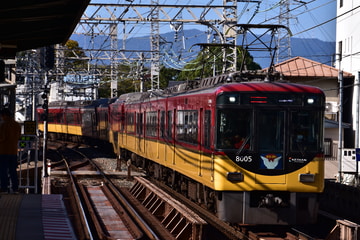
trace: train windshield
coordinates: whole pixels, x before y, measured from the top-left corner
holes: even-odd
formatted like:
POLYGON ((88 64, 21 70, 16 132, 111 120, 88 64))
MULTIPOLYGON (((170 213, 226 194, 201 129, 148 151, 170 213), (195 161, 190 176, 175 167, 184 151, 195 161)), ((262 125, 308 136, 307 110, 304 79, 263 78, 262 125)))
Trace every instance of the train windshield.
POLYGON ((242 151, 247 149, 252 151, 282 153, 286 150, 292 152, 318 151, 321 149, 322 127, 322 116, 321 111, 313 110, 308 110, 274 109, 255 109, 251 108, 247 109, 240 109, 232 108, 230 109, 222 108, 217 110, 217 134, 216 149, 236 149, 242 151))

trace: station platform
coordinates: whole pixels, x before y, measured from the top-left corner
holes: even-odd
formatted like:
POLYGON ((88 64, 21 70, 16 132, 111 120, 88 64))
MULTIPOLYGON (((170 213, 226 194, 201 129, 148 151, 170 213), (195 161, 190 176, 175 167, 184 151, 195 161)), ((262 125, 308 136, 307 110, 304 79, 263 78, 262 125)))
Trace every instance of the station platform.
POLYGON ((43 240, 58 240, 77 239, 67 214, 63 199, 61 194, 4 194, 0 196, 0 240, 26 240, 30 239, 43 240))

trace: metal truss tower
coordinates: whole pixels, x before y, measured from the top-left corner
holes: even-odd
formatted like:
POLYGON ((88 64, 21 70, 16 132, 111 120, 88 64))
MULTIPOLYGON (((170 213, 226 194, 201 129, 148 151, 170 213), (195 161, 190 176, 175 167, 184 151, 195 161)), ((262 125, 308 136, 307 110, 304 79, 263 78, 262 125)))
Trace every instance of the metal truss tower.
MULTIPOLYGON (((91 61, 95 62, 95 59, 111 60, 111 70, 105 74, 110 74, 110 79, 115 82, 118 77, 115 71, 117 63, 123 61, 128 63, 142 61, 151 63, 151 87, 154 89, 159 88, 159 74, 161 57, 160 48, 160 31, 159 24, 177 22, 182 24, 189 23, 204 24, 220 33, 223 41, 220 43, 225 45, 223 49, 223 57, 225 62, 223 72, 236 70, 237 58, 236 44, 237 34, 237 5, 240 0, 223 0, 223 5, 159 5, 157 0, 151 0, 150 4, 136 4, 133 0, 128 4, 89 4, 88 8, 83 15, 74 33, 77 34, 99 35, 104 35, 110 31, 105 28, 110 29, 111 49, 84 49, 84 51, 93 53, 90 57, 91 61), (126 25, 132 24, 131 32, 138 24, 150 23, 150 42, 151 46, 150 51, 133 51, 126 49, 124 41, 122 47, 118 51, 115 41, 117 37, 117 25, 122 24, 124 29, 123 33, 123 39, 127 39, 128 35, 125 30, 126 25), (109 25, 112 27, 104 27, 109 25)), ((112 93, 116 85, 112 84, 112 93)))
POLYGON ((111 49, 114 51, 111 51, 110 65, 111 65, 110 73, 111 77, 111 97, 116 97, 117 95, 117 65, 118 65, 116 60, 115 58, 117 50, 118 44, 118 38, 117 23, 113 23, 111 24, 110 25, 110 37, 111 49))
MULTIPOLYGON (((291 58, 291 36, 287 30, 283 28, 279 28, 277 44, 278 48, 276 52, 276 63, 278 63, 288 59, 291 58)), ((283 25, 289 29, 290 25, 290 4, 291 0, 282 0, 282 3, 280 4, 279 25, 283 25)))
POLYGON ((237 22, 237 1, 239 0, 223 0, 223 5, 225 6, 229 6, 229 8, 224 8, 224 18, 223 33, 225 44, 228 46, 229 50, 228 52, 226 49, 223 52, 223 57, 225 61, 223 72, 231 72, 236 71, 237 61, 237 26, 236 28, 237 22))
POLYGON ((151 89, 159 89, 160 84, 159 80, 160 66, 160 37, 159 16, 159 8, 157 7, 159 4, 158 0, 151 0, 151 5, 153 6, 151 9, 151 33, 150 34, 151 44, 151 89))

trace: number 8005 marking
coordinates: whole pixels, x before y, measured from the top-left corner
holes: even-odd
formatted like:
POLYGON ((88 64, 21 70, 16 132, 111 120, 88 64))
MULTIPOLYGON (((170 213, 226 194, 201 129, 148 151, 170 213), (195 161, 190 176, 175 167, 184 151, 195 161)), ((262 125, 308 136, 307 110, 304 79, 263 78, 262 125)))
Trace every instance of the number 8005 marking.
POLYGON ((252 156, 236 156, 236 162, 252 162, 252 156))

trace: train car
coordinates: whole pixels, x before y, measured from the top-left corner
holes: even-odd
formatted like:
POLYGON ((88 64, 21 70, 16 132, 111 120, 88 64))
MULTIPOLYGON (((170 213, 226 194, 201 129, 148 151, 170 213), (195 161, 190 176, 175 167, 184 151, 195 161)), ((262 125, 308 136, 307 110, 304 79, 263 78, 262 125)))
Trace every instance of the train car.
POLYGON ((110 140, 118 154, 125 158, 131 158, 133 163, 148 170, 151 175, 179 190, 193 200, 215 211, 219 218, 225 221, 247 224, 302 224, 315 222, 317 214, 317 194, 323 191, 324 184, 323 127, 325 95, 319 88, 287 83, 265 82, 236 82, 238 78, 234 74, 204 81, 217 82, 216 86, 211 87, 201 82, 202 88, 172 92, 154 92, 127 94, 110 107, 111 117, 110 140))
MULTIPOLYGON (((108 117, 108 111, 109 99, 100 99, 93 101, 75 101, 53 102, 49 103, 47 120, 49 136, 53 136, 54 134, 61 134, 53 137, 57 139, 61 138, 65 140, 70 140, 80 142, 96 142, 97 140, 109 142, 108 135, 108 117)), ((40 106, 37 110, 38 116, 38 127, 40 131, 44 131, 44 109, 40 106)))
MULTIPOLYGON (((231 223, 254 224, 303 224, 316 222, 317 212, 317 194, 323 191, 324 183, 323 133, 324 93, 318 88, 287 83, 253 81, 241 82, 241 76, 234 74, 201 80, 192 85, 184 84, 169 89, 143 93, 130 93, 122 95, 107 107, 104 99, 87 104, 74 103, 70 106, 49 106, 49 132, 62 133, 87 139, 107 139, 113 146, 115 152, 125 160, 131 159, 134 164, 145 169, 152 176, 178 190, 191 199, 215 212, 220 219, 231 223), (74 130, 77 111, 81 117, 80 131, 74 130), (66 128, 62 125, 73 125, 66 128), (107 128, 109 135, 104 134, 107 128), (74 117, 74 121, 67 120, 74 117)), ((37 111, 41 115, 41 107, 37 111)), ((41 121, 39 127, 41 131, 41 121)))
POLYGON ((50 104, 49 104, 47 116, 45 116, 46 114, 43 108, 39 108, 37 109, 38 119, 38 127, 40 131, 44 131, 44 119, 46 118, 48 123, 47 128, 49 133, 50 132, 55 138, 56 136, 54 135, 61 134, 67 134, 67 127, 64 116, 65 113, 66 103, 60 102, 54 102, 50 104))

